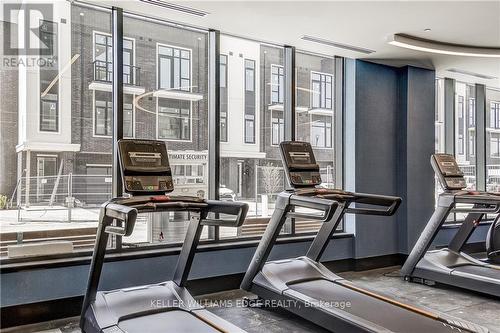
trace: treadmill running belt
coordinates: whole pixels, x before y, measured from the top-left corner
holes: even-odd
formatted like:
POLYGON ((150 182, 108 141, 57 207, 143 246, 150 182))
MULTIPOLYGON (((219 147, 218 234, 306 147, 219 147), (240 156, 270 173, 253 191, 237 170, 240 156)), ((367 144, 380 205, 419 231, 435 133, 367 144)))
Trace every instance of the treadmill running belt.
POLYGON ((128 333, 142 333, 146 332, 151 333, 163 333, 167 332, 184 333, 220 333, 220 331, 209 325, 192 314, 188 312, 180 310, 172 310, 170 311, 128 319, 119 322, 118 327, 122 330, 128 333))
POLYGON ((500 282, 500 270, 498 269, 490 268, 481 266, 473 265, 467 265, 463 266, 454 267, 452 272, 460 272, 477 275, 499 280, 500 282))
POLYGON ((315 299, 330 304, 334 302, 350 302, 352 306, 343 308, 335 307, 339 311, 344 311, 369 321, 386 328, 394 332, 417 333, 426 332, 452 332, 453 328, 447 327, 441 322, 406 309, 347 288, 328 280, 320 279, 289 285, 291 289, 315 299))

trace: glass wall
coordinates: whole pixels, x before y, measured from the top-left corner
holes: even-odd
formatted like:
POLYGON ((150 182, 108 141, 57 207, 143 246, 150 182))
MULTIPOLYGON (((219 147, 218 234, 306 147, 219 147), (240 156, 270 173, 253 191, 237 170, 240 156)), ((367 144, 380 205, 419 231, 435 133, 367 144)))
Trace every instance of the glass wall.
POLYGON ((220 166, 220 186, 219 195, 222 200, 241 201, 249 204, 248 218, 242 227, 237 230, 230 228, 220 228, 220 238, 238 237, 260 236, 266 228, 269 217, 273 211, 276 194, 284 190, 284 177, 278 145, 283 139, 284 130, 283 109, 284 74, 283 61, 283 48, 272 46, 254 41, 221 34, 220 46, 221 58, 221 138, 220 149, 221 153, 220 166))
POLYGON ((475 115, 476 111, 475 96, 475 86, 459 82, 456 82, 455 89, 455 156, 460 167, 464 173, 468 189, 476 189, 476 157, 475 153, 476 145, 476 132, 475 115))
MULTIPOLYGON (((208 34, 204 32, 170 25, 160 21, 147 20, 142 17, 130 16, 125 12, 124 23, 124 96, 133 102, 130 110, 132 127, 133 137, 143 139, 166 140, 175 188, 174 195, 187 195, 207 198, 208 188, 208 103, 207 91, 208 71, 208 34)), ((140 214, 132 235, 123 239, 123 246, 133 246, 148 244, 177 243, 183 241, 190 218, 188 213, 171 212, 169 213, 140 214)), ((205 228, 202 238, 208 239, 209 229, 205 228)), ((126 109, 123 117, 127 120, 126 109)))
POLYGON ((486 91, 486 159, 487 174, 486 185, 488 191, 496 192, 500 192, 500 89, 487 88, 486 91))
MULTIPOLYGON (((111 133, 111 101, 109 91, 97 92, 93 84, 102 78, 111 87, 111 76, 105 77, 108 68, 101 66, 100 59, 109 59, 109 36, 111 29, 111 16, 109 11, 88 9, 60 1, 53 3, 54 8, 51 20, 40 19, 38 31, 42 47, 38 56, 20 54, 19 58, 24 60, 23 65, 13 67, 3 66, 1 75, 2 117, 0 124, 1 159, 5 162, 0 171, 0 220, 1 238, 0 255, 13 257, 29 255, 17 244, 56 241, 63 242, 67 247, 67 252, 93 248, 100 205, 111 197, 111 142, 108 137, 111 133)), ((13 30, 21 28, 6 21, 3 27, 10 23, 13 30)))
MULTIPOLYGON (((55 240, 66 242, 68 253, 93 249, 100 205, 111 197, 113 113, 112 89, 113 69, 113 46, 110 11, 73 2, 53 2, 58 6, 52 21, 40 21, 39 36, 50 52, 37 55, 44 65, 37 67, 1 67, 1 128, 0 221, 1 233, 0 256, 7 259, 9 248, 26 243, 44 243, 55 240)), ((241 228, 204 228, 204 241, 215 241, 237 237, 258 237, 263 233, 273 211, 277 193, 284 189, 284 177, 278 145, 284 138, 284 78, 283 47, 221 34, 220 80, 220 184, 209 184, 208 38, 207 32, 124 12, 123 67, 123 137, 164 140, 167 145, 174 178, 175 194, 207 197, 209 186, 218 185, 221 200, 248 202, 250 209, 247 220, 241 228)), ((325 187, 336 187, 335 147, 340 144, 334 140, 335 125, 333 58, 297 53, 297 138, 312 143, 320 161, 325 187)), ((177 246, 182 242, 190 215, 177 213, 165 214, 140 214, 133 234, 119 242, 114 239, 109 245, 118 249, 152 244, 177 246)), ((317 225, 286 222, 283 233, 288 234, 315 231, 317 225)))
MULTIPOLYGON (((317 162, 320 166, 320 171, 323 183, 320 185, 327 188, 338 188, 336 173, 335 160, 335 123, 336 117, 334 99, 334 75, 335 63, 334 58, 315 55, 302 52, 297 52, 296 57, 296 140, 310 142, 313 148, 317 162)), ((295 233, 315 232, 321 227, 321 222, 300 219, 295 221, 295 233)), ((300 211, 307 212, 306 208, 300 211)))

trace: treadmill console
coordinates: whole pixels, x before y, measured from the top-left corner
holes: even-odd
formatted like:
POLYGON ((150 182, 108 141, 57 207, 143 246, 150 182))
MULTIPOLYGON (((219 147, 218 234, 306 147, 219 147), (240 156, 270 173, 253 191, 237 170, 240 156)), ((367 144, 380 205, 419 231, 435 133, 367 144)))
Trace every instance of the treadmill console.
POLYGON ((446 190, 460 190, 465 189, 467 185, 463 173, 459 167, 456 161, 454 156, 449 154, 433 154, 431 157, 431 164, 442 186, 446 190))
POLYGON ((127 193, 136 194, 162 194, 174 191, 171 169, 169 163, 165 141, 124 139, 118 141, 119 158, 124 186, 127 193))
POLYGON ((322 183, 322 181, 319 170, 320 170, 319 166, 316 162, 312 148, 309 142, 289 141, 280 142, 280 148, 286 176, 291 186, 295 188, 300 187, 314 187, 322 183))

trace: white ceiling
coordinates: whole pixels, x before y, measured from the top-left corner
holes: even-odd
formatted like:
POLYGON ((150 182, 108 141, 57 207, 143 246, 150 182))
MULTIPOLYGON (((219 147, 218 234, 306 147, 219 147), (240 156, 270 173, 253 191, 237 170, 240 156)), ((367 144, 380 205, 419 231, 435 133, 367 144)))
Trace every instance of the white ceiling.
POLYGON ((433 54, 405 49, 387 44, 387 37, 395 33, 405 33, 420 37, 439 41, 477 46, 500 47, 500 0, 490 1, 305 1, 171 1, 182 5, 209 12, 206 17, 199 17, 174 11, 132 0, 106 1, 134 12, 202 27, 217 29, 224 32, 266 41, 296 46, 297 48, 321 53, 375 61, 395 65, 412 64, 435 68, 439 76, 452 77, 462 81, 483 83, 487 85, 500 88, 500 79, 488 80, 447 72, 450 67, 500 78, 500 58, 479 58, 433 54), (302 35, 309 35, 338 42, 375 50, 373 54, 367 55, 301 40, 302 35), (427 28, 433 29, 429 32, 423 32, 427 28))

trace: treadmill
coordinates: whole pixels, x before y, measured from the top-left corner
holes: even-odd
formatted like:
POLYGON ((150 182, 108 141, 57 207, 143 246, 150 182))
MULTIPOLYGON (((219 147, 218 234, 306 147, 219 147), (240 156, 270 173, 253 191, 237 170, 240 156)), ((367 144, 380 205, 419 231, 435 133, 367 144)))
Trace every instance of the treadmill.
MULTIPOLYGON (((490 255, 491 259, 480 260, 462 252, 463 248, 475 229, 486 214, 500 214, 500 195, 486 192, 472 191, 465 191, 466 183, 463 175, 453 155, 445 154, 434 154, 431 158, 431 164, 444 191, 439 195, 437 207, 411 252, 401 270, 401 275, 407 280, 431 285, 437 282, 467 289, 495 296, 500 298, 500 266, 494 263, 496 258, 490 255), (428 251, 433 241, 443 224, 451 213, 466 213, 467 215, 456 234, 447 247, 428 251)), ((496 232, 490 229, 489 237, 493 237, 490 232, 496 232)), ((498 223, 493 223, 493 228, 498 223)))
POLYGON ((283 192, 278 195, 274 212, 242 282, 241 288, 252 292, 262 299, 261 304, 277 305, 332 332, 403 332, 407 333, 436 332, 489 332, 485 328, 462 320, 405 304, 388 296, 358 286, 332 272, 319 262, 334 232, 345 213, 391 216, 395 213, 401 202, 400 197, 356 193, 318 187, 321 183, 321 178, 311 145, 307 142, 287 141, 280 144, 282 159, 288 181, 292 188, 283 192), (319 220, 323 222, 306 255, 302 257, 271 261, 266 261, 285 221, 290 218, 302 218, 319 220), (311 210, 320 212, 312 215, 311 210), (310 212, 304 212, 305 207, 310 212))
POLYGON ((118 141, 119 158, 123 182, 125 190, 131 196, 114 198, 103 204, 101 208, 95 247, 91 263, 90 272, 80 320, 80 327, 84 333, 118 333, 122 332, 139 333, 170 333, 206 333, 235 332, 244 333, 244 331, 204 309, 190 294, 186 288, 186 284, 203 227, 207 225, 212 226, 239 227, 243 222, 249 209, 246 203, 206 200, 196 197, 166 195, 174 190, 165 142, 150 140, 129 140, 118 141), (98 291, 109 235, 127 236, 132 233, 137 214, 144 212, 189 212, 190 220, 185 240, 182 247, 172 281, 109 291, 98 291), (219 219, 220 214, 224 215, 227 219, 219 219))

